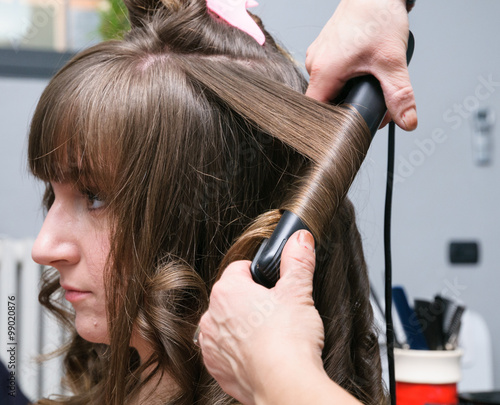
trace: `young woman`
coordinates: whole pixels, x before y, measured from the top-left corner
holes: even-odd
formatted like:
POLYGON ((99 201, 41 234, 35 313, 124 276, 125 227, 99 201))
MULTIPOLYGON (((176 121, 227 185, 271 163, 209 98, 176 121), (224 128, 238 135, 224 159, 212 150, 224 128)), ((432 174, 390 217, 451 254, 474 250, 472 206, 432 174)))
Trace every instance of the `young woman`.
POLYGON ((314 303, 323 320, 325 335, 322 363, 329 377, 364 403, 379 404, 384 399, 376 334, 373 329, 367 275, 352 205, 343 197, 369 143, 363 122, 348 109, 323 105, 302 95, 307 84, 291 60, 264 30, 264 46, 208 10, 204 0, 142 1, 128 3, 133 28, 124 40, 102 43, 79 54, 56 75, 42 95, 32 121, 29 142, 29 162, 32 173, 47 184, 44 202, 49 212, 33 249, 34 260, 51 268, 45 273, 40 300, 74 332, 65 350, 66 386, 73 392, 71 396, 41 400, 39 404, 121 404, 125 403, 228 404, 236 401, 224 393, 204 368, 199 349, 191 339, 207 305, 211 288, 229 261, 252 258, 263 238, 269 235, 285 208, 304 216, 316 239, 317 262, 314 283, 314 303), (64 298, 72 304, 72 311, 65 310, 64 298))

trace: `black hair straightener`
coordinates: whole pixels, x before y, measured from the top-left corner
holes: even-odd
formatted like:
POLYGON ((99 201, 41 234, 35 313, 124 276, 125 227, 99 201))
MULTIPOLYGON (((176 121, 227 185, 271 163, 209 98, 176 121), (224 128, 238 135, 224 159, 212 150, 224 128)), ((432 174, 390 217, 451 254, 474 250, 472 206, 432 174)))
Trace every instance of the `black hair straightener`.
MULTIPOLYGON (((251 265, 251 271, 254 281, 269 288, 273 287, 279 279, 281 256, 284 246, 291 235, 298 230, 309 230, 300 218, 290 211, 285 211, 270 238, 263 241, 251 265)), ((349 80, 344 89, 340 98, 344 104, 348 104, 358 111, 365 121, 373 137, 377 131, 387 111, 380 83, 374 76, 368 75, 349 80)), ((407 63, 411 59, 414 48, 414 37, 410 31, 407 52, 407 63)))

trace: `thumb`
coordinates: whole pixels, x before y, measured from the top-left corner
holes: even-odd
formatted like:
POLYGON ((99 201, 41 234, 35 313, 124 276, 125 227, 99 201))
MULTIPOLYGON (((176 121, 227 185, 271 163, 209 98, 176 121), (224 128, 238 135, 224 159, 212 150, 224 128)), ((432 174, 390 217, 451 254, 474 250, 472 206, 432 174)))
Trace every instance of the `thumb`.
POLYGON ((384 96, 388 110, 394 121, 398 126, 405 130, 410 131, 416 128, 418 123, 416 109, 416 104, 413 89, 410 80, 408 70, 406 64, 393 68, 390 72, 384 71, 378 78, 381 84, 383 90, 384 96))
POLYGON ((276 286, 277 287, 295 295, 306 297, 312 293, 312 283, 315 266, 315 260, 314 239, 311 233, 305 230, 301 230, 296 232, 290 237, 285 246, 282 253, 281 264, 280 268, 281 276, 276 286))

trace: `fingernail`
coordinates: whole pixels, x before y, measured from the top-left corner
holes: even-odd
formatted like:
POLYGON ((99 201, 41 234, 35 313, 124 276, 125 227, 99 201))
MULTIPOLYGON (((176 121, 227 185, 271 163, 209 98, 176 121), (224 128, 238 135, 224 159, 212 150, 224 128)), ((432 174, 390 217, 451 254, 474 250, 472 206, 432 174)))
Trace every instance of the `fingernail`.
POLYGON ((314 244, 314 239, 311 233, 304 230, 300 230, 302 231, 299 231, 298 240, 299 244, 305 248, 309 250, 314 252, 315 250, 314 244))
POLYGON ((417 124, 417 114, 415 108, 411 108, 405 112, 402 117, 402 121, 403 121, 405 128, 405 130, 412 130, 416 128, 417 124))
POLYGON ((201 331, 200 327, 198 324, 194 334, 193 339, 194 344, 198 346, 199 346, 199 338, 201 331))

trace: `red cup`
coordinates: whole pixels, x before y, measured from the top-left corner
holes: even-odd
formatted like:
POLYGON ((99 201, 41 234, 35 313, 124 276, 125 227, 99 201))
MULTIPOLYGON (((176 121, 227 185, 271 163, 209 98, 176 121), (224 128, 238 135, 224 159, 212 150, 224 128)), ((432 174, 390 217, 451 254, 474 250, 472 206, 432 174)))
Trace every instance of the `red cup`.
POLYGON ((396 401, 397 405, 458 405, 457 384, 461 376, 460 361, 462 354, 461 349, 446 351, 432 351, 395 349, 394 353, 395 357, 396 401))
POLYGON ((396 382, 396 401, 397 405, 422 405, 426 404, 447 405, 458 405, 457 394, 457 383, 447 384, 421 384, 400 382, 396 382))

